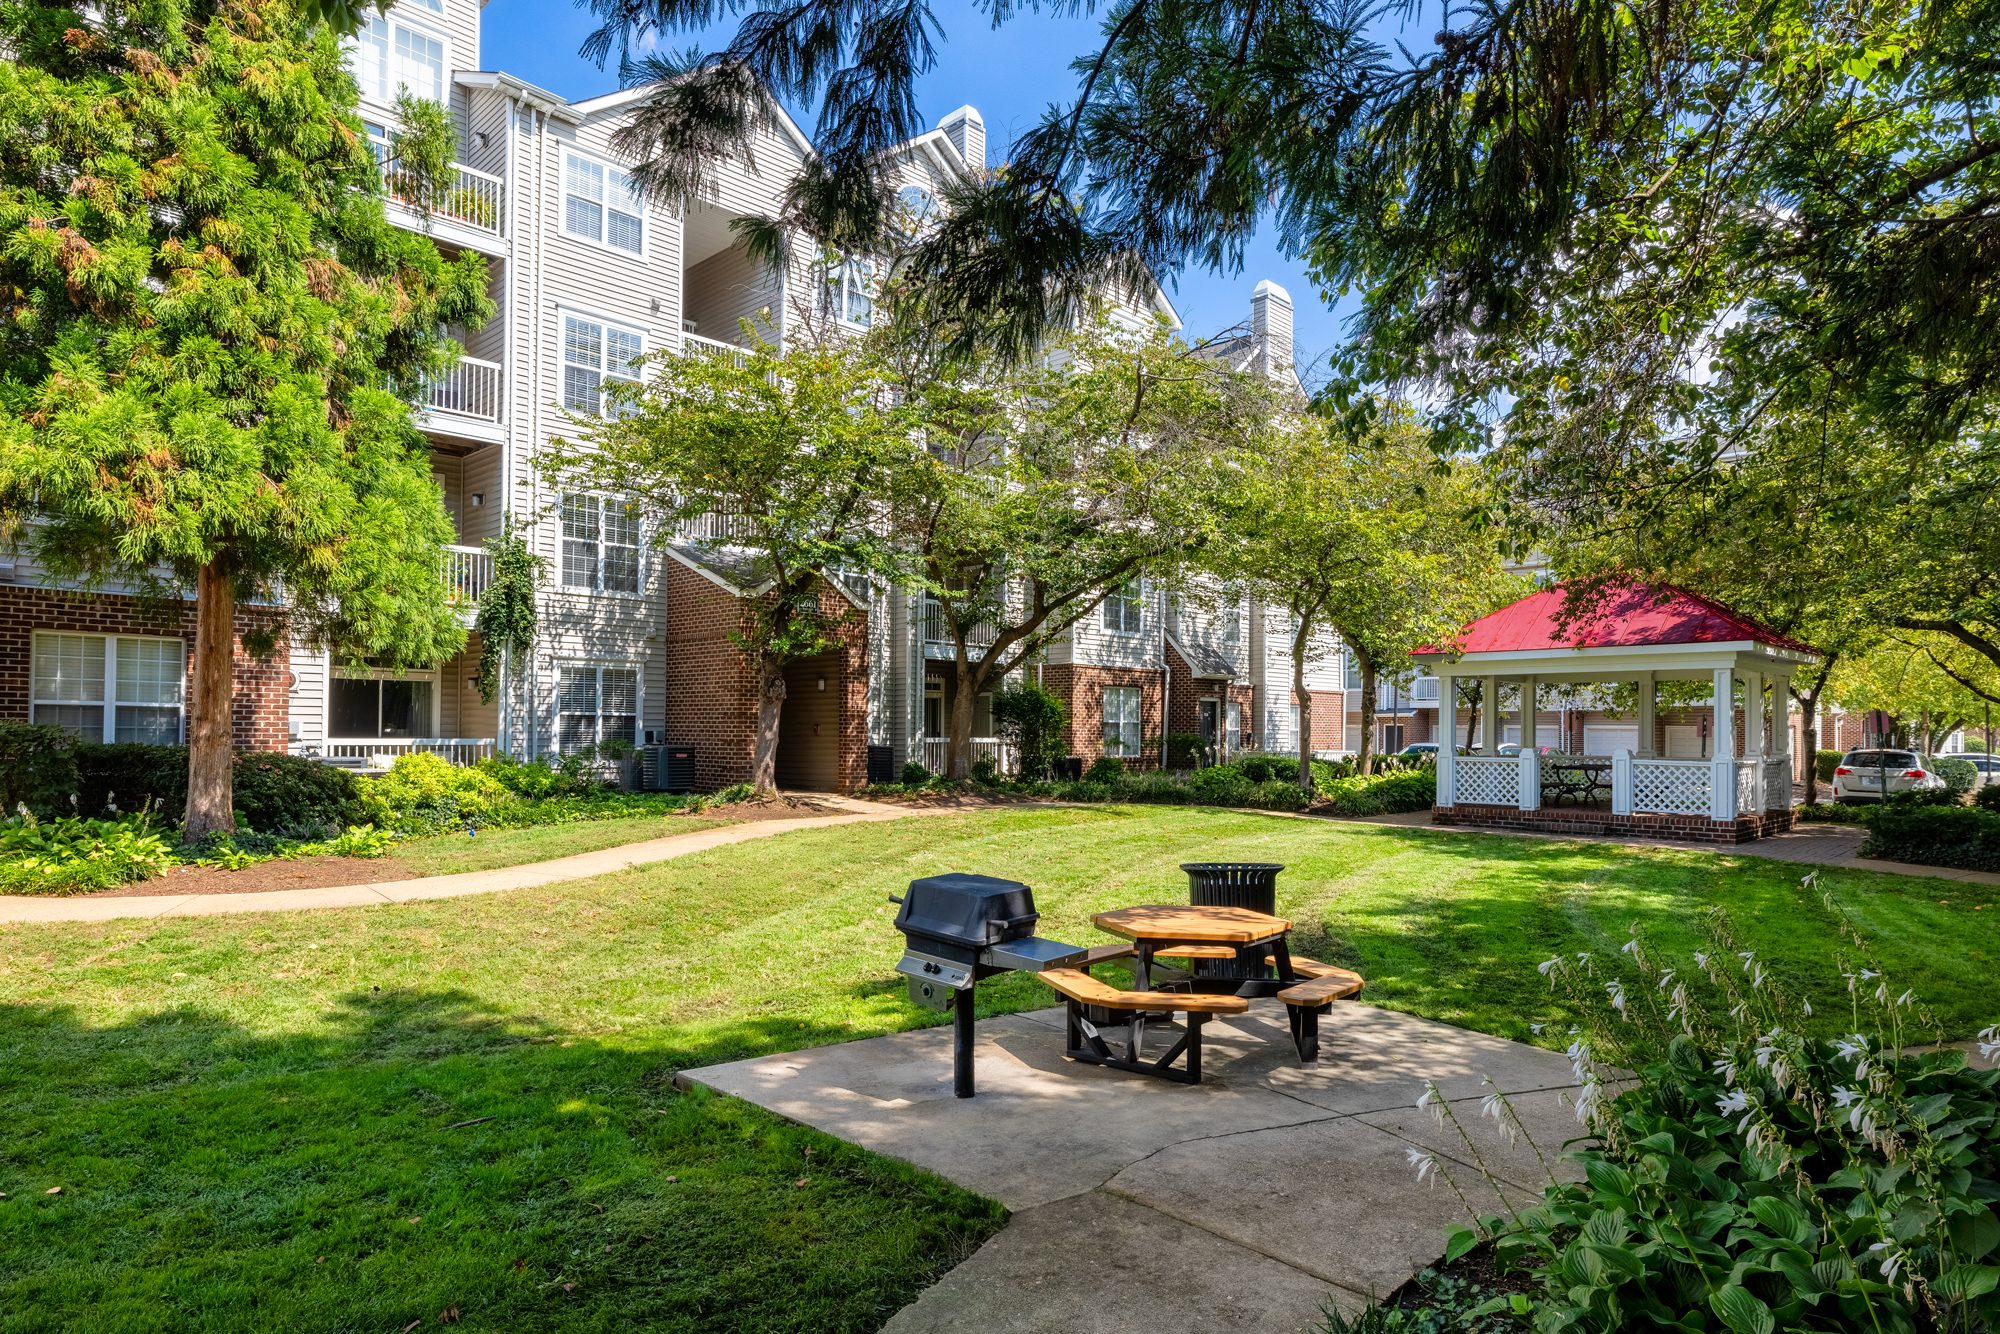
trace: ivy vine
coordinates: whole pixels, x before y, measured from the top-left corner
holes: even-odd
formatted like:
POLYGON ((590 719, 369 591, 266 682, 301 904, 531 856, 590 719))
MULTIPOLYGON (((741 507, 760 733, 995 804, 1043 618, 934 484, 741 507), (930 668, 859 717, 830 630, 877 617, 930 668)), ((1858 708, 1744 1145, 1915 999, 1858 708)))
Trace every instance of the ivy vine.
POLYGON ((493 578, 481 597, 474 627, 481 638, 478 684, 482 702, 491 705, 498 691, 502 661, 517 665, 532 650, 537 628, 536 595, 547 561, 534 553, 517 530, 510 512, 501 537, 487 542, 495 557, 493 578))

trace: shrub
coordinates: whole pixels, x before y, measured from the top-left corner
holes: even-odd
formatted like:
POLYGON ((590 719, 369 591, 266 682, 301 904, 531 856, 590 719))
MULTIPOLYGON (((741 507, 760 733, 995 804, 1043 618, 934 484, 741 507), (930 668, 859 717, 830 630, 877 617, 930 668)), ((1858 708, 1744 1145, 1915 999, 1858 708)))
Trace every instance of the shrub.
POLYGON ((174 859, 166 842, 143 815, 110 820, 63 817, 40 821, 31 814, 0 821, 0 892, 19 894, 76 894, 152 878, 164 871, 174 859))
POLYGON ((740 783, 722 789, 714 795, 713 801, 718 804, 728 804, 750 800, 756 795, 754 785, 747 783, 740 783))
POLYGON ((521 802, 494 773, 476 766, 453 766, 437 755, 419 752, 399 756, 387 773, 368 782, 360 803, 370 823, 406 834, 436 833, 472 822, 491 823, 498 809, 521 802))
POLYGON ((1436 769, 1426 766, 1378 775, 1349 777, 1318 781, 1316 764, 1316 785, 1319 795, 1330 800, 1336 814, 1359 817, 1427 809, 1436 803, 1436 769))
POLYGON ((1126 772, 1123 759, 1107 756, 1100 756, 1092 762, 1084 776, 1084 781, 1099 784, 1108 784, 1117 782, 1126 772))
POLYGON ((522 762, 503 752, 469 766, 491 777, 510 793, 536 799, 605 789, 607 785, 590 773, 582 755, 557 756, 549 755, 539 760, 522 762))
POLYGON ((1934 758, 1931 766, 1944 781, 1946 793, 1955 800, 1972 791, 1979 779, 1979 770, 1970 760, 1952 758, 1934 758))
POLYGON ((1168 769, 1192 769, 1205 744, 1200 734, 1187 733, 1167 734, 1164 739, 1164 767, 1168 769))
POLYGON ((1295 781, 1298 773, 1298 763, 1296 758, 1267 754, 1251 754, 1242 758, 1236 766, 1246 778, 1259 783, 1282 779, 1295 781))
POLYGON ((1845 752, 1840 750, 1820 749, 1815 754, 1816 777, 1820 783, 1832 783, 1834 776, 1834 771, 1845 752))
MULTIPOLYGON (((234 808, 249 828, 265 833, 295 834, 337 829, 360 818, 361 781, 347 770, 279 752, 251 752, 235 755, 232 778, 234 808)), ((185 746, 86 743, 75 747, 81 810, 93 814, 114 805, 123 810, 137 810, 150 800, 157 801, 160 818, 178 823, 185 809, 189 751, 185 746)))
POLYGON ((1974 800, 1980 808, 1993 811, 2000 811, 2000 785, 1988 785, 1980 788, 1975 795, 1974 800))
POLYGON ((997 786, 1001 779, 998 763, 990 757, 982 757, 974 760, 971 769, 971 776, 973 781, 983 786, 997 786))
POLYGON ((1803 821, 1844 824, 1860 824, 1865 822, 1862 810, 1852 806, 1823 802, 1794 808, 1797 818, 1803 821))
POLYGON ((1944 805, 1909 799, 1922 794, 1898 794, 1862 814, 1870 835, 1860 851, 1866 857, 1985 871, 2000 871, 2000 813, 1980 806, 1944 805))
MULTIPOLYGON (((5 783, 5 812, 11 815, 23 804, 36 814, 46 817, 75 814, 69 798, 79 792, 79 778, 73 755, 74 737, 66 728, 13 721, 0 721, 0 781, 5 783)), ((99 806, 82 807, 94 813, 99 806)))
POLYGON ((906 787, 919 787, 929 782, 934 776, 921 762, 910 760, 901 768, 900 781, 906 787))
POLYGON ((108 810, 114 801, 121 810, 136 811, 151 800, 161 819, 178 824, 184 813, 188 773, 188 748, 184 746, 85 743, 76 745, 73 754, 78 776, 79 807, 90 815, 108 810))
POLYGON ((1016 689, 1004 688, 994 693, 991 708, 996 734, 1010 745, 1016 755, 1023 778, 1047 776, 1064 743, 1069 713, 1061 696, 1031 681, 1016 689))

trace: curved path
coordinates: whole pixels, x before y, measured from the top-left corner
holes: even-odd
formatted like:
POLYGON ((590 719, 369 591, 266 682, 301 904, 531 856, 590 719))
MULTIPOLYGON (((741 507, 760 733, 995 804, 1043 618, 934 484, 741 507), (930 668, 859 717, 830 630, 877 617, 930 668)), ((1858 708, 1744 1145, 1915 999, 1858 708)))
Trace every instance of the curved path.
POLYGON ((0 923, 89 922, 128 918, 150 918, 340 907, 454 897, 532 887, 615 872, 721 846, 773 836, 793 831, 955 812, 956 808, 911 808, 815 794, 814 801, 851 812, 838 815, 748 822, 617 846, 561 858, 490 870, 365 884, 228 894, 76 897, 0 896, 0 923))

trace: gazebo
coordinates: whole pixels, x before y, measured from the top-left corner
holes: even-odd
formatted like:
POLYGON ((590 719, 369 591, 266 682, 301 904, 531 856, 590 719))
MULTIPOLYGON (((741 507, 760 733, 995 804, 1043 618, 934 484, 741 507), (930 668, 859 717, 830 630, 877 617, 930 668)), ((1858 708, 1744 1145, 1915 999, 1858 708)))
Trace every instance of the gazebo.
POLYGON ((1743 842, 1788 829, 1793 820, 1791 735, 1784 703, 1791 675, 1818 661, 1818 651, 1713 602, 1672 586, 1615 588, 1565 615, 1566 595, 1561 586, 1541 591, 1467 625, 1454 648, 1424 648, 1410 655, 1439 676, 1440 732, 1434 824, 1648 835, 1694 841, 1743 842), (1537 686, 1631 682, 1637 685, 1637 746, 1610 754, 1608 809, 1544 804, 1543 770, 1550 760, 1538 753, 1535 732, 1537 686), (1659 681, 1711 681, 1715 695, 1712 759, 1664 759, 1656 745, 1655 706, 1659 681), (1457 755, 1458 683, 1468 677, 1481 681, 1480 754, 1457 755), (1523 701, 1519 756, 1499 756, 1501 686, 1520 685, 1523 701), (1741 733, 1732 702, 1737 681, 1744 684, 1741 733), (1766 748, 1767 685, 1775 708, 1769 753, 1766 748))

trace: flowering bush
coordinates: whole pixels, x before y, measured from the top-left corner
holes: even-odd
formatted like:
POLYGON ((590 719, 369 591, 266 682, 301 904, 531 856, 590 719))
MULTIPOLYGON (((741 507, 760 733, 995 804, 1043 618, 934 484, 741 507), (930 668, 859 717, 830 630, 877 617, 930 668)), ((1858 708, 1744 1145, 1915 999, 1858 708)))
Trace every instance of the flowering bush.
MULTIPOLYGON (((1870 1330, 1885 1334, 1988 1329, 1999 1314, 2000 1072, 1970 1070, 1957 1048, 1911 1050, 1930 1018, 1908 990, 1897 994, 1850 928, 1844 932, 1857 954, 1840 962, 1853 1001, 1850 1034, 1815 1038, 1810 1004, 1792 1004, 1752 951, 1738 950, 1719 910, 1708 919, 1714 950, 1696 953, 1690 969, 1664 968, 1648 960, 1636 934, 1616 968, 1586 954, 1541 966, 1584 1019, 1568 1051, 1581 1089, 1575 1109, 1591 1135, 1579 1153, 1584 1183, 1550 1182, 1542 1202, 1509 1221, 1489 1217, 1450 1230, 1448 1257, 1492 1235, 1500 1260, 1532 1270, 1543 1286, 1533 1325, 1543 1331, 1648 1329, 1770 1334, 1778 1330, 1870 1330)), ((1521 1132, 1507 1100, 1496 1092, 1484 1108, 1510 1136, 1521 1132)), ((1457 1125, 1433 1087, 1419 1105, 1457 1125)), ((1421 1172, 1443 1171, 1437 1157, 1412 1150, 1421 1172)), ((2000 1053, 2000 1027, 1982 1033, 1982 1051, 2000 1053)))

